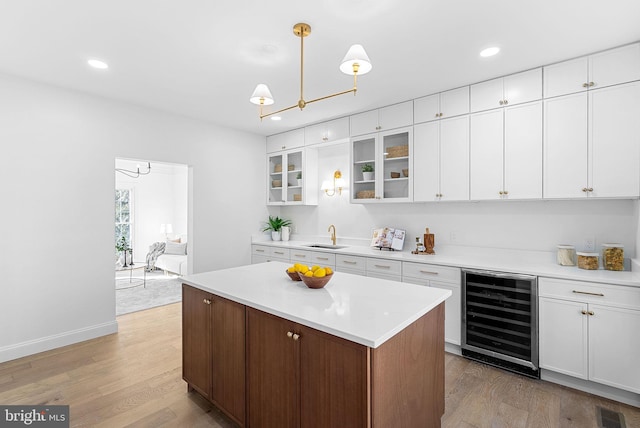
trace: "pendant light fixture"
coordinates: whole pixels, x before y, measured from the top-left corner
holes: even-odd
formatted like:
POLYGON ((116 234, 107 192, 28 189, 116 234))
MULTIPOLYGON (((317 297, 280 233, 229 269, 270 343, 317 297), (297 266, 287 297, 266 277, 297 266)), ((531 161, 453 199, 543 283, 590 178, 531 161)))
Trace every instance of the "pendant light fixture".
POLYGON ((300 97, 297 104, 269 113, 263 113, 263 107, 269 105, 274 104, 274 99, 269 89, 266 84, 258 84, 250 98, 250 102, 260 106, 260 110, 259 115, 260 119, 286 111, 297 107, 303 110, 308 104, 352 92, 355 96, 357 89, 357 74, 362 75, 368 73, 372 68, 371 63, 362 45, 357 44, 350 47, 341 64, 340 69, 343 73, 353 75, 354 77, 353 87, 348 90, 317 98, 308 101, 304 99, 304 38, 308 36, 311 32, 311 28, 309 24, 303 23, 299 23, 293 26, 293 34, 300 38, 300 97))

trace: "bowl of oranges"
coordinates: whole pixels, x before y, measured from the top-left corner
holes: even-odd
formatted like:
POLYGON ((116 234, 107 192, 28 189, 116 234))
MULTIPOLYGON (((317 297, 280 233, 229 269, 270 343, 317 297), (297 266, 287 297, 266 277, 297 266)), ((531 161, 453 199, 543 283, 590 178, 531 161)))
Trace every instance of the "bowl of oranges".
POLYGON ((333 270, 329 267, 322 267, 315 265, 311 267, 297 263, 287 269, 287 273, 292 280, 297 281, 302 281, 307 287, 316 289, 324 287, 329 282, 333 275, 333 270))

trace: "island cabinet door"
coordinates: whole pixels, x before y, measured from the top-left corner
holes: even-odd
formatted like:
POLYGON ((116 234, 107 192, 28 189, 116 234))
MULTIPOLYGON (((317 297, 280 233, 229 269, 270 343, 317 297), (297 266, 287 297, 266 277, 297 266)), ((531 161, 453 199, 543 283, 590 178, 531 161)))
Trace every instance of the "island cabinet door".
POLYGON ((235 302, 214 295, 211 300, 212 312, 212 329, 211 333, 212 343, 211 349, 212 357, 212 402, 241 426, 245 425, 245 340, 245 306, 235 302))
POLYGON ((299 383, 299 367, 295 352, 297 343, 293 338, 294 324, 284 319, 247 307, 247 383, 248 393, 247 412, 248 426, 253 428, 268 427, 286 428, 299 426, 299 401, 297 400, 299 383))
POLYGON ((300 356, 300 384, 301 428, 328 427, 339 427, 362 428, 369 427, 368 394, 369 348, 307 327, 299 326, 295 329, 300 332, 298 341, 300 356))
POLYGON ((211 305, 206 302, 210 301, 211 295, 201 290, 183 284, 182 310, 183 316, 182 330, 183 348, 183 379, 189 384, 189 390, 196 390, 207 399, 211 400, 212 384, 212 353, 210 332, 211 328, 211 305))

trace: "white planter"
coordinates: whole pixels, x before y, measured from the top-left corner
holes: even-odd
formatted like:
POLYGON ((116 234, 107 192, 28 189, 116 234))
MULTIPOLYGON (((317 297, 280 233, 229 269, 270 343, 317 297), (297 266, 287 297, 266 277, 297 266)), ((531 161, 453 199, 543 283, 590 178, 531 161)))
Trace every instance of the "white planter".
POLYGON ((271 232, 272 240, 275 241, 280 241, 281 239, 281 232, 279 231, 273 231, 271 232))
POLYGON ((374 180, 375 178, 375 172, 373 171, 371 172, 363 172, 363 180, 367 181, 374 180))
POLYGON ((301 187, 302 187, 302 179, 297 179, 297 185, 301 187))

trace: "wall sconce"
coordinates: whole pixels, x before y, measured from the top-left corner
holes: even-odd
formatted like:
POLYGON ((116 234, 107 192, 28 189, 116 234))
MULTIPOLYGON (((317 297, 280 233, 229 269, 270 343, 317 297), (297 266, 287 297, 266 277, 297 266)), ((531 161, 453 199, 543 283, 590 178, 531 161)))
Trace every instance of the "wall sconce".
POLYGON ((342 175, 340 171, 336 170, 333 175, 333 180, 326 180, 322 182, 321 190, 324 190, 327 196, 334 196, 336 193, 341 196, 342 189, 344 186, 344 180, 342 179, 342 175))

